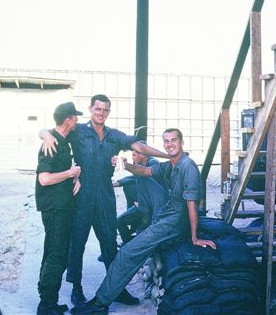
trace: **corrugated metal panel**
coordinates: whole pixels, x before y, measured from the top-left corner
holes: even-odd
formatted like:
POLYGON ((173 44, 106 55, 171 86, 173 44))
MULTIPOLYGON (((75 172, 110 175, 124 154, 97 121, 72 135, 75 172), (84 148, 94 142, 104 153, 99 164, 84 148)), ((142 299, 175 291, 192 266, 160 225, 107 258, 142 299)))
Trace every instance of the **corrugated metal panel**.
POLYGON ((75 84, 75 81, 71 80, 64 80, 47 78, 43 78, 20 76, 0 76, 0 86, 1 88, 34 89, 66 89, 73 88, 75 84))

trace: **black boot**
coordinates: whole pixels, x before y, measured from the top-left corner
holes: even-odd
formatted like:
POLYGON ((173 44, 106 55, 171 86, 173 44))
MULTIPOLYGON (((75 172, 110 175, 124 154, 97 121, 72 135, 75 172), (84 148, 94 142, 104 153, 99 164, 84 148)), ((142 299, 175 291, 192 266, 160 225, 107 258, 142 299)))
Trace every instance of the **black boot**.
POLYGON ((37 308, 37 313, 35 314, 40 315, 47 315, 47 312, 48 304, 45 303, 41 301, 40 302, 37 308))
POLYGON ((88 301, 87 300, 83 293, 82 285, 80 284, 74 284, 73 287, 71 295, 71 301, 74 306, 84 305, 83 304, 88 301))
POLYGON ((123 289, 123 290, 120 294, 115 300, 115 302, 117 302, 122 303, 128 305, 138 305, 140 302, 138 298, 134 297, 125 289, 123 289))
POLYGON ((80 315, 92 315, 90 314, 97 315, 107 315, 109 310, 108 306, 104 305, 100 302, 98 301, 96 297, 93 298, 93 299, 82 305, 76 306, 70 310, 71 314, 80 315))
POLYGON ((41 301, 38 306, 37 309, 37 315, 64 315, 64 311, 65 313, 68 309, 67 305, 59 305, 55 303, 50 304, 46 302, 43 302, 41 301))

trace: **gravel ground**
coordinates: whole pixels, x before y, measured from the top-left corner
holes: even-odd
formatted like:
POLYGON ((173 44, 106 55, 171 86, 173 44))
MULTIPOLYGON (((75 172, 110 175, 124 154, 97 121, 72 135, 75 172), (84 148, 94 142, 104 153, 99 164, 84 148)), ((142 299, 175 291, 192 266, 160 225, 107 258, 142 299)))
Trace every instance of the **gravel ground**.
MULTIPOLYGON (((31 315, 36 313, 36 309, 39 299, 37 292, 37 281, 42 254, 44 233, 39 211, 37 213, 34 198, 34 190, 35 176, 34 172, 0 171, 0 227, 1 231, 0 238, 0 305, 3 315, 31 315)), ((84 258, 84 277, 83 286, 87 297, 91 298, 105 275, 104 265, 96 260, 100 252, 98 244, 93 232, 91 232, 84 258)), ((137 274, 128 286, 129 291, 141 299, 141 305, 133 307, 127 306, 117 303, 111 305, 110 311, 119 314, 151 315, 156 314, 156 308, 152 301, 144 298, 144 284, 137 274)), ((215 213, 220 211, 220 205, 223 200, 220 190, 220 166, 212 166, 207 183, 207 197, 206 206, 209 216, 215 216, 215 213)), ((71 285, 63 281, 60 293, 60 303, 65 303, 72 308, 70 300, 71 285)), ((122 188, 116 188, 117 208, 118 214, 125 210, 126 205, 122 188)), ((235 220, 233 225, 246 226, 251 220, 235 220)), ((115 178, 120 178, 126 175, 125 171, 115 172, 115 178)), ((252 201, 246 203, 247 209, 256 208, 256 204, 252 201)), ((272 303, 276 304, 274 294, 274 289, 272 303)))
MULTIPOLYGON (((0 309, 4 315, 29 315, 36 314, 36 308, 39 302, 37 290, 37 283, 39 271, 43 250, 44 231, 41 221, 40 213, 36 211, 36 207, 34 197, 34 192, 35 176, 34 172, 15 172, 17 171, 6 172, 2 171, 0 174, 0 227, 1 231, 0 238, 0 309)), ((84 291, 89 299, 93 297, 94 293, 101 282, 105 274, 105 270, 103 264, 97 261, 100 251, 97 241, 93 232, 91 232, 86 248, 84 259, 83 280, 84 291)), ((131 313, 139 315, 146 314, 151 315, 156 313, 156 308, 151 300, 144 299, 144 284, 137 274, 128 286, 130 292, 141 299, 141 305, 133 307, 117 303, 113 303, 110 308, 110 312, 115 312, 116 314, 127 315, 131 313)), ((72 305, 70 301, 71 285, 64 280, 60 292, 60 304, 66 303, 71 309, 72 305)), ((116 188, 117 208, 118 213, 125 211, 126 205, 122 188, 116 188)), ((127 174, 123 172, 117 172, 115 177, 121 178, 127 174)))

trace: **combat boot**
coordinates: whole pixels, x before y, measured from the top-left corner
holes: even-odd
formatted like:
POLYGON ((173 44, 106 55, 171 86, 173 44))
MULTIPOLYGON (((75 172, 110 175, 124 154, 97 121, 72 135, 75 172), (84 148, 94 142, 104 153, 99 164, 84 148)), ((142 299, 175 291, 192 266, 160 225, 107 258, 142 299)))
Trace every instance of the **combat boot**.
POLYGON ((71 297, 71 301, 74 306, 79 306, 84 304, 87 300, 83 293, 82 285, 80 284, 76 284, 78 285, 74 285, 72 290, 71 297))

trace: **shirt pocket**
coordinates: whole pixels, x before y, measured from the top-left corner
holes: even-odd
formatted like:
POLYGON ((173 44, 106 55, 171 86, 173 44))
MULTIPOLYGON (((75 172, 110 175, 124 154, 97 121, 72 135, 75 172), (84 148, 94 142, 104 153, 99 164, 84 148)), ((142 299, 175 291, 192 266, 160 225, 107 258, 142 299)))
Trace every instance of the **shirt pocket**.
POLYGON ((106 155, 111 157, 118 154, 120 150, 118 146, 118 142, 114 139, 112 138, 108 138, 104 141, 103 145, 105 150, 106 155))

